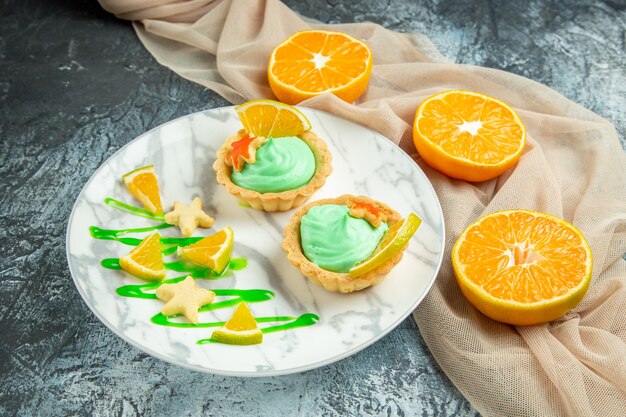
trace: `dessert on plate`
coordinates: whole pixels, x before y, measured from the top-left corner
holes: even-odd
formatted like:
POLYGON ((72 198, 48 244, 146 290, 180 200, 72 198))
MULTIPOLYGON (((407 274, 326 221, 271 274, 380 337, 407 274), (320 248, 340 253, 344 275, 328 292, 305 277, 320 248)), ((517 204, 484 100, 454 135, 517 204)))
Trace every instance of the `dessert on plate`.
POLYGON ((217 152, 217 158, 213 166, 217 174, 217 181, 225 187, 228 192, 256 209, 267 211, 285 211, 301 205, 323 186, 332 169, 331 163, 332 157, 325 143, 311 129, 310 123, 298 109, 281 103, 269 100, 256 100, 240 105, 235 109, 244 127, 235 134, 229 137, 217 152))
POLYGON ((336 198, 319 200, 309 204, 296 211, 284 230, 283 248, 287 253, 289 261, 313 282, 330 291, 346 293, 360 290, 375 285, 381 281, 401 259, 410 239, 421 222, 418 216, 411 213, 405 220, 398 213, 385 204, 364 196, 343 195, 336 198))

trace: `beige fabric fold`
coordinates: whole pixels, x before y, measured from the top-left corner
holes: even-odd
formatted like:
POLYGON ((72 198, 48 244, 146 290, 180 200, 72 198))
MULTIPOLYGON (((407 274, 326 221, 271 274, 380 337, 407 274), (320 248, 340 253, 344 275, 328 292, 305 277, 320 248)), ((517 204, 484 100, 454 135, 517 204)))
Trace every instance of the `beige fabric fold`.
POLYGON ((100 0, 103 7, 121 18, 132 20, 140 40, 159 62, 188 79, 209 88, 234 103, 261 97, 273 98, 266 77, 267 60, 273 47, 293 32, 311 27, 342 31, 364 40, 374 52, 374 68, 367 92, 353 105, 327 94, 308 100, 301 105, 329 111, 377 130, 411 154, 431 180, 440 199, 446 222, 446 248, 443 264, 436 283, 414 315, 422 335, 440 366, 476 409, 486 416, 556 416, 560 415, 609 416, 626 415, 626 263, 622 258, 626 249, 626 158, 611 124, 539 83, 501 71, 447 62, 424 35, 396 33, 370 23, 327 25, 307 22, 277 0, 256 1, 242 0, 100 0), (454 279, 450 259, 450 248, 461 231, 480 215, 507 208, 529 208, 557 215, 577 225, 588 239, 594 254, 593 283, 581 304, 561 319, 545 325, 520 328, 498 323, 483 316, 464 299, 454 279), (528 130, 528 146, 516 167, 496 179, 476 184, 451 179, 427 167, 414 151, 411 136, 412 119, 419 102, 432 93, 451 88, 471 89, 497 97, 516 107, 528 130))

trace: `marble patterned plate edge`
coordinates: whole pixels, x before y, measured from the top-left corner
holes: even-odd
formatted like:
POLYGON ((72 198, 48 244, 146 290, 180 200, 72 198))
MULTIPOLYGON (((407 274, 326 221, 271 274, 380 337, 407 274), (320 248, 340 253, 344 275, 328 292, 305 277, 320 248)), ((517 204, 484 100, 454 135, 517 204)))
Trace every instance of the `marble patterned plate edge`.
MULTIPOLYGON (((78 205, 90 186, 106 166, 119 157, 135 143, 168 126, 176 124, 183 120, 207 114, 223 112, 230 112, 234 114, 233 106, 201 111, 174 119, 152 129, 140 135, 126 144, 107 159, 93 174, 82 189, 73 206, 69 220, 66 235, 66 253, 71 276, 81 296, 87 305, 102 322, 117 335, 132 345, 149 354, 160 359, 189 369, 223 375, 236 376, 273 376, 301 372, 330 364, 352 355, 371 345, 386 335, 404 320, 419 304, 425 297, 435 281, 443 259, 443 245, 445 241, 445 231, 442 211, 434 189, 424 173, 407 154, 398 147, 376 132, 370 132, 396 149, 414 168, 414 174, 418 175, 435 203, 435 210, 437 219, 435 226, 438 244, 433 253, 437 252, 434 261, 431 275, 419 296, 415 297, 405 310, 395 314, 395 319, 371 337, 337 354, 318 360, 288 368, 251 371, 235 371, 194 365, 187 362, 161 353, 137 341, 118 329, 101 311, 90 303, 87 293, 78 275, 71 256, 71 236, 78 205)), ((362 129, 368 129, 327 112, 305 108, 301 108, 309 118, 315 119, 319 116, 326 119, 333 119, 356 126, 362 129)), ((313 196, 313 201, 324 196, 313 196)), ((340 163, 336 157, 334 164, 340 163)), ((376 287, 368 291, 375 291, 376 287)))

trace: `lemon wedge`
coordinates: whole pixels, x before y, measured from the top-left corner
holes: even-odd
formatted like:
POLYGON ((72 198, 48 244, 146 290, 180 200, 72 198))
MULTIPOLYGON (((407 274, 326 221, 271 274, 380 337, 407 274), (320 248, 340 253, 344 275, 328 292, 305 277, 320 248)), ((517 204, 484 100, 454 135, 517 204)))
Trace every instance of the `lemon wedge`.
POLYGON ((353 267, 348 273, 352 277, 357 277, 365 274, 377 268, 384 263, 403 250, 405 246, 414 234, 421 223, 421 219, 416 215, 411 212, 404 221, 396 223, 390 227, 381 240, 378 246, 371 255, 367 259, 353 267))

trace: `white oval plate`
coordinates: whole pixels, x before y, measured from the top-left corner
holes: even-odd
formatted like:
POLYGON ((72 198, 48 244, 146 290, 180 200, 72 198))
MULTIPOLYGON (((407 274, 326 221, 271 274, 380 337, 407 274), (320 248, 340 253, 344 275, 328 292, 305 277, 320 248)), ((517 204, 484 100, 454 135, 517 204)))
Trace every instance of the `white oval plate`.
MULTIPOLYGON (((346 193, 366 195, 387 204, 404 216, 413 211, 424 220, 401 261, 379 285, 360 292, 349 294, 332 293, 314 285, 289 263, 281 247, 282 230, 292 213, 266 213, 242 206, 216 182, 212 167, 216 151, 226 138, 241 127, 232 106, 192 114, 164 124, 140 136, 123 147, 101 166, 87 183, 74 205, 67 229, 67 257, 74 282, 87 305, 104 324, 125 340, 153 356, 184 367, 219 374, 242 376, 266 376, 299 372, 329 364, 355 353, 380 339, 410 314, 425 296, 436 278, 443 256, 444 228, 441 207, 430 182, 414 161, 393 143, 374 131, 324 112, 302 108, 316 133, 326 141, 333 155, 333 171, 326 184, 311 200, 333 197, 346 193), (92 225, 108 229, 118 229, 152 226, 155 222, 118 211, 104 204, 103 199, 111 197, 140 207, 120 181, 122 175, 138 167, 154 163, 159 179, 164 210, 170 209, 175 199, 188 204, 195 195, 202 198, 206 210, 217 220, 212 230, 198 229, 194 235, 207 235, 230 225, 235 233, 234 257, 246 257, 249 263, 247 268, 219 280, 197 280, 198 285, 208 288, 267 289, 275 293, 273 300, 249 305, 255 316, 298 316, 307 312, 319 315, 319 322, 313 326, 266 334, 262 344, 253 346, 234 346, 214 343, 198 345, 197 340, 211 337, 212 328, 173 328, 153 324, 149 319, 162 308, 162 301, 122 297, 115 293, 117 287, 144 282, 123 272, 102 268, 101 259, 124 256, 132 247, 113 241, 92 239, 88 229, 92 225)), ((232 314, 233 308, 200 313, 200 322, 226 321, 232 314)), ((160 230, 162 235, 180 236, 176 228, 160 230)), ((168 270, 168 278, 183 275, 168 270)))

